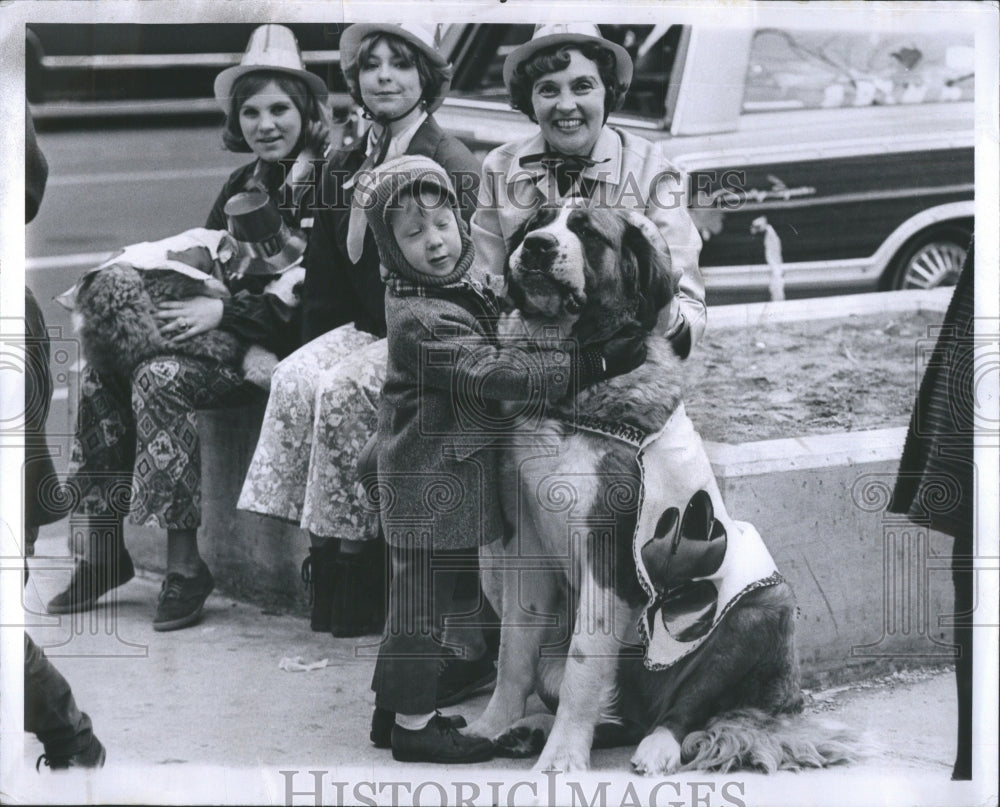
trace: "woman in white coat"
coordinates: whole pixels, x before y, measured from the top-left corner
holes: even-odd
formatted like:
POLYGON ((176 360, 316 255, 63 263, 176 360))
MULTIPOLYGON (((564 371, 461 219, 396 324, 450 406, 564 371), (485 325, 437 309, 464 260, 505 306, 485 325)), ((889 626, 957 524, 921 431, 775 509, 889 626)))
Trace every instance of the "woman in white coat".
POLYGON ((484 161, 479 204, 471 225, 477 257, 491 273, 502 273, 512 237, 542 204, 577 194, 604 204, 643 213, 660 230, 669 248, 674 269, 680 272, 679 291, 669 307, 661 313, 658 330, 669 339, 678 355, 685 358, 703 333, 706 321, 705 288, 697 263, 702 242, 687 211, 683 178, 655 144, 607 124, 609 114, 621 106, 630 84, 634 67, 626 49, 602 37, 596 24, 550 24, 537 26, 531 40, 511 51, 502 70, 512 106, 540 125, 537 135, 508 143, 492 151, 484 161))

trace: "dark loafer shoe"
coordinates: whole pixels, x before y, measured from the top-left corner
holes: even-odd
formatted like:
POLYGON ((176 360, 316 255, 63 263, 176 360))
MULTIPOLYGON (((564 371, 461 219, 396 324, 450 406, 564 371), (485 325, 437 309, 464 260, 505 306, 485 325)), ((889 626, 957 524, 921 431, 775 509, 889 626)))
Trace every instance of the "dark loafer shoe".
POLYGON ((461 764, 487 761, 493 757, 493 743, 486 738, 464 735, 458 732, 448 719, 437 713, 424 728, 419 730, 407 730, 395 724, 391 731, 391 744, 393 758, 398 761, 411 762, 425 762, 445 764, 461 764))
POLYGON ((167 631, 179 629, 193 624, 199 620, 206 599, 214 588, 214 580, 208 567, 203 563, 196 577, 185 577, 175 572, 168 574, 162 585, 156 613, 153 622, 154 631, 167 631))
POLYGON ((496 667, 491 657, 485 656, 479 659, 468 661, 456 658, 445 661, 439 674, 436 703, 439 708, 455 705, 477 693, 493 687, 496 681, 496 667))
MULTIPOLYGON (((391 747, 391 734, 395 721, 395 712, 375 706, 371 722, 370 737, 371 741, 376 748, 385 749, 391 747)), ((442 719, 448 721, 453 728, 458 729, 465 727, 468 723, 462 715, 440 716, 442 719)))
POLYGON ((78 560, 68 587, 51 599, 47 605, 47 611, 51 614, 70 614, 84 612, 93 609, 99 598, 111 590, 131 580, 134 576, 134 568, 130 556, 124 551, 115 562, 104 564, 95 564, 85 560, 78 560))

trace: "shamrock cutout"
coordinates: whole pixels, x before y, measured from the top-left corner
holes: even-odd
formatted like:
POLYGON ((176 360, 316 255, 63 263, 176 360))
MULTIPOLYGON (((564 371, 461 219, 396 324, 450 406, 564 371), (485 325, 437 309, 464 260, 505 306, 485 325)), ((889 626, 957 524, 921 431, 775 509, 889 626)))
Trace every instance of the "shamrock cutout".
POLYGON ((642 560, 658 593, 650 614, 650 634, 655 629, 655 616, 658 611, 665 627, 678 641, 687 642, 701 638, 712 626, 718 605, 718 589, 712 581, 692 579, 708 577, 718 571, 726 553, 727 535, 722 524, 716 521, 710 495, 705 490, 699 490, 691 498, 678 524, 678 508, 668 508, 659 519, 652 538, 641 548, 642 560))

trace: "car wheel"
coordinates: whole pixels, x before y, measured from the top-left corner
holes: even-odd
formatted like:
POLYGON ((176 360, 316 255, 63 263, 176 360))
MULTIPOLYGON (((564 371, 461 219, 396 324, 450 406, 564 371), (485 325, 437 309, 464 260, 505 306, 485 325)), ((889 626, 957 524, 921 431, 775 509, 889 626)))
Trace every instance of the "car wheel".
POLYGON ((971 236, 967 231, 959 227, 948 227, 929 232, 915 239, 901 254, 895 264, 890 289, 928 289, 940 286, 950 286, 956 283, 966 256, 971 236))

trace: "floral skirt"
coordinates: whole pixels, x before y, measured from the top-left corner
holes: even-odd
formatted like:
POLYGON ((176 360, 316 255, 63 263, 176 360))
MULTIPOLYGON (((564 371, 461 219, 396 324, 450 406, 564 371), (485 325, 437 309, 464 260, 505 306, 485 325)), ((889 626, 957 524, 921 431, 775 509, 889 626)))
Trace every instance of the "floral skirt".
POLYGON ((368 439, 376 431, 378 404, 387 364, 385 341, 346 324, 311 341, 278 364, 272 377, 270 393, 261 434, 241 492, 237 508, 294 522, 315 535, 352 540, 366 540, 376 537, 378 514, 357 496, 357 461, 368 439))

